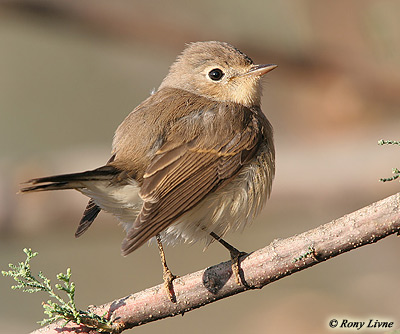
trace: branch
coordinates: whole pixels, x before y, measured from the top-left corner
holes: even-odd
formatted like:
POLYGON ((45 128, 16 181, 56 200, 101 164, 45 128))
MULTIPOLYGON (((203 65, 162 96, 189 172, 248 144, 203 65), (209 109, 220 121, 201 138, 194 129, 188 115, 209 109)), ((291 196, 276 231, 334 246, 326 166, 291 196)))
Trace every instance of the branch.
MULTIPOLYGON (((312 266, 348 251, 373 243, 394 233, 400 233, 400 192, 380 201, 314 229, 283 240, 279 239, 275 240, 268 246, 241 257, 240 265, 241 269, 240 273, 244 285, 237 285, 233 276, 230 261, 222 263, 176 279, 173 283, 177 302, 173 304, 166 294, 162 284, 91 309, 94 313, 103 315, 106 311, 108 317, 112 319, 114 333, 119 333, 127 329, 153 321, 187 312, 226 297, 248 290, 261 288, 270 283, 296 272, 312 266)), ((33 332, 31 334, 46 333, 98 333, 84 326, 70 323, 63 328, 65 321, 49 325, 33 332)))

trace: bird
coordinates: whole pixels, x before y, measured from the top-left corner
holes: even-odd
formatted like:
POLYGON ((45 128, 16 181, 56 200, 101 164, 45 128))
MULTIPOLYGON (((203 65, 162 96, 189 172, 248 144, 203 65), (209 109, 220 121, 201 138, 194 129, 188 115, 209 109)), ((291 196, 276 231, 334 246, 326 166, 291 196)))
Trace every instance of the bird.
POLYGON ((105 165, 89 171, 37 178, 27 181, 20 193, 55 190, 74 189, 90 198, 75 234, 78 238, 89 228, 101 210, 113 214, 124 227, 126 234, 121 247, 123 255, 127 255, 152 239, 156 239, 163 267, 164 286, 171 301, 176 301, 173 289, 173 281, 176 277, 167 266, 163 244, 175 244, 181 241, 192 243, 202 240, 207 245, 216 240, 229 250, 231 256, 232 270, 237 283, 241 284, 239 273, 239 257, 244 254, 221 238, 229 231, 241 229, 255 218, 270 195, 275 172, 275 151, 272 126, 261 109, 262 76, 276 68, 275 64, 254 64, 252 59, 235 47, 225 42, 207 41, 189 43, 171 66, 168 73, 157 90, 133 110, 118 127, 113 138, 111 157, 105 165))

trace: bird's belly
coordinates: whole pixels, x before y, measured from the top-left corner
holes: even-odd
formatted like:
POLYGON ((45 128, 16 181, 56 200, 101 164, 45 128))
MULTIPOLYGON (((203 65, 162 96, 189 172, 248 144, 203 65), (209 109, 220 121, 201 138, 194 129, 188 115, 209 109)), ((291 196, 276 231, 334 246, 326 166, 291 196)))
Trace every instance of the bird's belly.
POLYGON ((161 234, 163 242, 173 244, 179 241, 182 241, 191 243, 203 239, 207 245, 214 240, 208 233, 213 232, 220 236, 226 235, 227 231, 241 229, 247 224, 251 222, 260 211, 269 196, 274 175, 274 162, 269 150, 265 149, 260 151, 256 159, 244 166, 237 176, 221 188, 210 194, 192 209, 187 212, 180 217, 161 234))

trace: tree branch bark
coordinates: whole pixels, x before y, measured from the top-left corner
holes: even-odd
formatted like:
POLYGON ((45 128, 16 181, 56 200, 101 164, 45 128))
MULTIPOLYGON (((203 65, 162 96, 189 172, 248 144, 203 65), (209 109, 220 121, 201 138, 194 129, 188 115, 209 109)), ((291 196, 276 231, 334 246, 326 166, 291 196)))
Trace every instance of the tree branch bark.
MULTIPOLYGON (((261 288, 270 283, 296 272, 312 266, 348 251, 369 244, 374 243, 392 234, 400 233, 400 193, 399 193, 306 232, 283 240, 279 239, 275 240, 268 246, 241 257, 240 262, 240 275, 244 284, 237 285, 233 276, 230 261, 222 263, 176 279, 173 284, 177 303, 172 303, 169 299, 162 284, 91 309, 100 316, 105 313, 113 320, 113 329, 115 333, 150 322, 184 313, 229 296, 248 290, 261 288)), ((97 331, 84 326, 69 323, 62 329, 63 321, 36 330, 31 334, 48 333, 97 333, 97 331)))

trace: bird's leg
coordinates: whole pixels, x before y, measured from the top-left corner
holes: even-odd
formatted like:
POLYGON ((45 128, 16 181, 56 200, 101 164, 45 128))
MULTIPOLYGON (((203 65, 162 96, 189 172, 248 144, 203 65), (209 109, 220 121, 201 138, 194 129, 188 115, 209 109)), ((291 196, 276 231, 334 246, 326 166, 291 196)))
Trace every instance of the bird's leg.
POLYGON ((160 236, 158 233, 156 237, 157 240, 158 248, 163 268, 163 275, 164 285, 168 295, 171 301, 174 303, 176 302, 176 298, 172 283, 173 281, 177 276, 173 275, 167 265, 164 251, 160 236))
POLYGON ((231 259, 232 271, 235 277, 236 283, 240 286, 241 282, 239 271, 239 257, 247 254, 246 252, 242 252, 237 249, 228 243, 216 234, 213 232, 211 232, 210 235, 227 249, 229 250, 231 257, 231 259))

